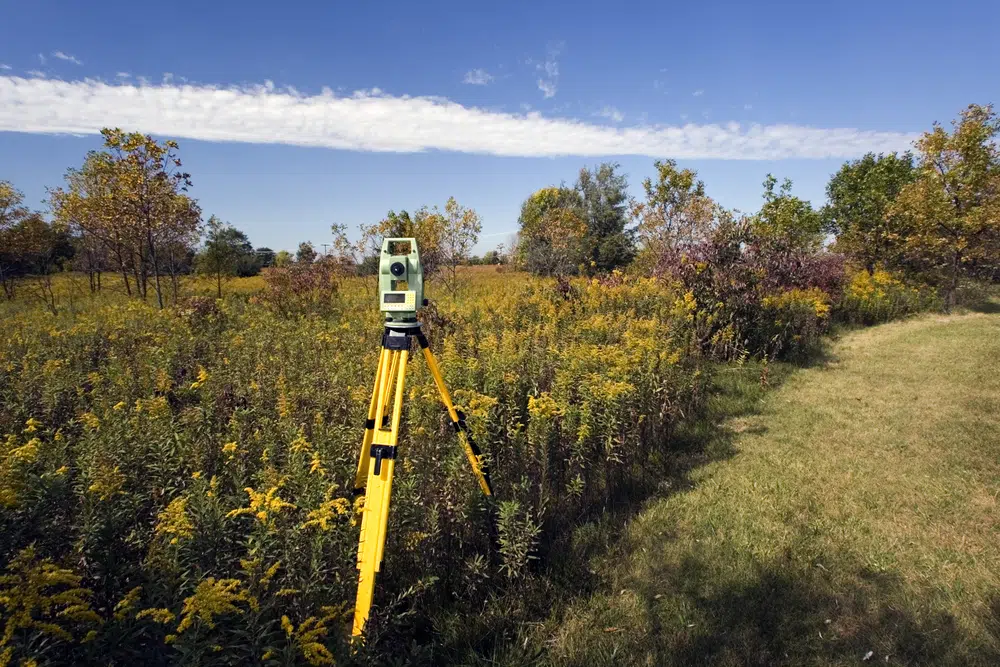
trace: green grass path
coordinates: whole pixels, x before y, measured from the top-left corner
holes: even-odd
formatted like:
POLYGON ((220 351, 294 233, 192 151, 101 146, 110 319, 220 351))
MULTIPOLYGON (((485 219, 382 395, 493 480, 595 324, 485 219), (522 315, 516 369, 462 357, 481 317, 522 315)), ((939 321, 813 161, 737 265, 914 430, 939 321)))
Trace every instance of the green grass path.
POLYGON ((719 423, 710 449, 724 446, 730 453, 692 471, 685 489, 653 501, 630 523, 618 545, 592 561, 603 591, 571 603, 538 629, 537 642, 544 643, 546 660, 557 664, 716 665, 1000 665, 1000 315, 972 313, 947 317, 933 316, 848 333, 831 345, 826 362, 794 372, 777 389, 754 398, 753 414, 719 423))

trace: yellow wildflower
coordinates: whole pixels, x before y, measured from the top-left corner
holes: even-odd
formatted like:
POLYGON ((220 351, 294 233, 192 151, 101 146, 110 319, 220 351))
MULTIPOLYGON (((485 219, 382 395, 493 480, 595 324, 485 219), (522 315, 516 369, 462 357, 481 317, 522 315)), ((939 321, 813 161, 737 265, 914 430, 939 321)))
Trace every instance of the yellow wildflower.
POLYGON ((27 464, 33 463, 37 460, 38 452, 38 447, 41 443, 38 438, 33 438, 25 444, 10 451, 8 455, 11 461, 27 464))
POLYGON ((126 479, 119 466, 112 467, 105 465, 97 468, 93 475, 95 479, 88 488, 89 492, 97 494, 99 498, 103 501, 109 500, 120 492, 125 483, 126 479))
POLYGON ((48 559, 38 560, 34 547, 30 546, 20 551, 7 566, 7 574, 0 576, 0 598, 5 609, 3 635, 0 639, 0 645, 8 644, 15 635, 24 630, 36 631, 40 634, 66 641, 73 641, 72 634, 60 622, 100 624, 104 621, 91 608, 88 600, 93 594, 91 590, 80 586, 82 578, 71 571, 57 566, 48 559))
POLYGON ((174 545, 178 544, 181 540, 190 539, 193 535, 194 526, 187 514, 186 507, 188 499, 184 497, 177 497, 169 503, 165 509, 159 513, 155 533, 169 538, 169 544, 174 545))
POLYGON ((88 428, 92 430, 98 430, 100 426, 100 421, 98 417, 91 412, 85 412, 80 415, 80 421, 88 428))
POLYGON ((277 561, 266 571, 264 575, 259 581, 261 585, 265 586, 269 585, 274 576, 276 575, 281 565, 281 561, 277 561))
POLYGON ((23 431, 27 433, 32 433, 37 431, 38 427, 42 425, 41 422, 33 418, 29 418, 26 422, 26 427, 23 431))
POLYGON ((266 492, 259 492, 249 487, 245 488, 251 500, 248 507, 232 510, 227 514, 227 518, 233 518, 249 514, 253 515, 262 523, 266 524, 284 508, 296 508, 293 504, 285 501, 277 495, 281 484, 269 488, 266 492))
POLYGON ((158 392, 165 393, 172 388, 172 380, 163 368, 157 370, 156 382, 155 387, 158 392))
POLYGON ((115 617, 118 620, 123 620, 128 614, 134 606, 141 594, 142 586, 137 586, 129 591, 114 607, 115 617))
POLYGON ((202 471, 196 471, 192 473, 191 477, 196 480, 201 479, 203 474, 202 471))
POLYGON ((321 476, 324 476, 326 471, 322 466, 322 463, 318 453, 314 451, 310 467, 310 473, 317 473, 321 476))
POLYGON ((239 602, 252 602, 246 591, 239 591, 240 580, 232 579, 223 579, 217 580, 213 577, 209 577, 199 583, 195 590, 194 594, 185 599, 182 614, 182 619, 176 630, 178 635, 191 627, 198 618, 210 628, 215 628, 214 617, 232 613, 239 614, 245 613, 235 605, 239 602))
POLYGON ((135 615, 136 620, 141 620, 145 618, 150 618, 155 622, 165 625, 170 624, 176 619, 176 615, 167 609, 163 608, 149 608, 141 611, 135 615))
POLYGON ((123 401, 120 401, 114 405, 112 409, 115 411, 119 411, 124 408, 127 404, 123 401))
POLYGON ((294 626, 286 614, 281 617, 281 628, 285 631, 287 636, 291 637, 294 632, 294 626))
POLYGON ((223 445, 222 452, 226 454, 232 455, 236 452, 237 448, 237 444, 234 440, 234 442, 229 442, 223 445))
POLYGON ((339 516, 347 515, 350 505, 349 501, 345 498, 337 498, 321 503, 319 508, 313 510, 308 513, 306 522, 302 524, 301 528, 306 529, 314 526, 323 531, 329 530, 331 521, 335 520, 339 516))

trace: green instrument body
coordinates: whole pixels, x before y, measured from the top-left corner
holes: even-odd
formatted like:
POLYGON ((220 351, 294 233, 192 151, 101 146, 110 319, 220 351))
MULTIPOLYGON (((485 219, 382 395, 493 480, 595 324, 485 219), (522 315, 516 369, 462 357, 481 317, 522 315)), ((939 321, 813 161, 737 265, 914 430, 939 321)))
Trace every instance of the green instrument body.
POLYGON ((379 297, 380 309, 386 316, 386 320, 396 326, 411 326, 416 324, 416 311, 424 305, 423 288, 423 274, 416 238, 384 238, 382 246, 379 267, 379 297))

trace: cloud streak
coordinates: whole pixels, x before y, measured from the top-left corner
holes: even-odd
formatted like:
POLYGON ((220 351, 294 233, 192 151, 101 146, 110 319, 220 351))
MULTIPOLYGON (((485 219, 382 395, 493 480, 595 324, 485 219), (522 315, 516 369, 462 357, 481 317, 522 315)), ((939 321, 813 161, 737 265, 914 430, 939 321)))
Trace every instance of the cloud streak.
POLYGON ((870 151, 883 152, 907 149, 916 135, 894 132, 877 132, 846 128, 825 129, 791 125, 688 124, 681 126, 649 125, 610 127, 567 118, 545 117, 536 112, 516 114, 463 106, 442 98, 393 96, 376 91, 363 91, 340 97, 327 88, 319 95, 307 95, 267 84, 246 87, 164 84, 155 85, 113 84, 91 79, 71 81, 0 75, 0 132, 94 134, 104 127, 115 126, 161 135, 209 141, 306 146, 370 152, 416 152, 434 150, 506 156, 615 156, 634 155, 688 159, 759 159, 855 157, 870 151))
MULTIPOLYGON (((76 65, 83 65, 83 62, 77 58, 71 55, 65 53, 61 51, 54 51, 51 55, 55 58, 61 60, 69 62, 76 65)), ((44 65, 44 59, 43 62, 44 65)))
POLYGON ((479 68, 469 71, 464 75, 463 83, 473 85, 486 85, 493 81, 494 77, 482 68, 479 68))
POLYGON ((536 65, 536 69, 543 74, 537 81, 538 90, 542 91, 544 99, 546 99, 556 96, 558 86, 559 70, 558 57, 563 47, 562 43, 549 45, 545 61, 536 65))
POLYGON ((606 106, 594 114, 596 116, 605 118, 615 123, 621 123, 624 119, 624 113, 612 106, 606 106))

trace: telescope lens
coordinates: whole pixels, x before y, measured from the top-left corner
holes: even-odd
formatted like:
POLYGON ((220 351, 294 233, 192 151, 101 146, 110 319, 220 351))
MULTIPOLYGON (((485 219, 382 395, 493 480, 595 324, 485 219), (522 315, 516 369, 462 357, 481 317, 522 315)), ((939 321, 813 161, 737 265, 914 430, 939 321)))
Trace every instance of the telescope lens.
POLYGON ((403 275, 406 270, 405 265, 401 262, 393 262, 390 267, 390 271, 394 276, 398 277, 403 275))

